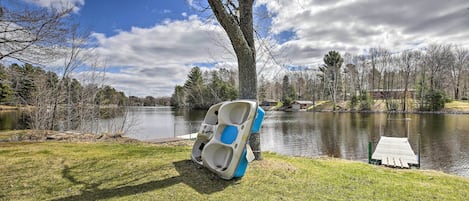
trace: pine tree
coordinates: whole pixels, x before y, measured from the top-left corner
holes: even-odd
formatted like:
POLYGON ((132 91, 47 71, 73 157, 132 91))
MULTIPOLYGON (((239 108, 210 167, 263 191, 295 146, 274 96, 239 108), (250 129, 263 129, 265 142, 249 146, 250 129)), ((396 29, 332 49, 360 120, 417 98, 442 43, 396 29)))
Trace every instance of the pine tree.
POLYGON ((340 69, 344 61, 340 54, 336 51, 329 51, 329 53, 325 55, 323 61, 324 61, 324 65, 323 66, 319 68, 322 73, 321 78, 323 82, 325 88, 327 92, 331 95, 333 103, 333 110, 335 110, 336 103, 337 99, 337 95, 340 83, 340 69))
POLYGON ((186 96, 186 102, 188 106, 192 108, 197 109, 203 108, 203 107, 205 103, 205 99, 203 95, 205 91, 205 89, 203 81, 202 73, 199 67, 193 67, 190 72, 187 79, 185 85, 184 83, 184 88, 186 96))

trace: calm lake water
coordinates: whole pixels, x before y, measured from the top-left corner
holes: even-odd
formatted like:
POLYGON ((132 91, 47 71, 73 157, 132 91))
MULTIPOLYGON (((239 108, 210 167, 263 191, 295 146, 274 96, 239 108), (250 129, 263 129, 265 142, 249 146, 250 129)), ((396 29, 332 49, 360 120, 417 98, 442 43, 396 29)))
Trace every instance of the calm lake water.
MULTIPOLYGON (((433 114, 400 114, 368 113, 364 114, 356 113, 278 112, 267 112, 261 130, 261 150, 270 151, 286 155, 311 157, 328 156, 367 162, 368 143, 371 139, 375 147, 380 136, 408 137, 412 147, 417 154, 418 149, 419 134, 421 143, 421 169, 428 169, 439 170, 449 173, 469 177, 469 115, 433 114)), ((168 107, 136 107, 131 109, 131 113, 136 119, 138 123, 136 127, 127 133, 128 137, 144 140, 149 140, 172 137, 197 132, 206 111, 175 110, 168 107)), ((21 116, 14 112, 0 112, 0 130, 21 129, 21 116)))

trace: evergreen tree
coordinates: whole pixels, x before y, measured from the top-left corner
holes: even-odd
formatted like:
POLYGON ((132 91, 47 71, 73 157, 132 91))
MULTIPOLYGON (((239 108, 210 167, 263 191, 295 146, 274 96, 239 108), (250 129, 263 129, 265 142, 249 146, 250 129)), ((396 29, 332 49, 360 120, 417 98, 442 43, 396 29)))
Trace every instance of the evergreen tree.
POLYGON ((333 110, 336 110, 335 109, 337 98, 338 91, 340 87, 340 69, 344 61, 340 54, 336 51, 329 51, 329 53, 324 56, 323 61, 324 61, 324 65, 318 69, 323 73, 320 76, 322 80, 324 86, 326 90, 324 91, 329 93, 332 99, 333 103, 333 110))
POLYGON ((185 106, 185 98, 184 87, 182 86, 176 85, 175 88, 174 92, 171 98, 171 105, 177 108, 181 108, 185 106))
POLYGON ((289 80, 289 78, 286 74, 283 79, 282 86, 282 101, 284 105, 290 105, 292 101, 296 98, 295 91, 289 80))
POLYGON ((11 79, 11 87, 14 92, 16 104, 24 104, 26 105, 31 104, 31 95, 36 89, 36 84, 37 80, 34 80, 44 74, 46 72, 39 67, 35 67, 30 64, 26 64, 22 65, 14 64, 10 65, 9 70, 10 75, 11 79))
POLYGON ((203 81, 202 73, 199 67, 193 67, 190 72, 187 79, 185 85, 184 83, 184 88, 186 96, 186 102, 189 107, 197 109, 204 108, 205 103, 205 99, 203 95, 205 90, 204 84, 203 81))
POLYGON ((222 80, 219 75, 219 71, 212 71, 212 73, 211 82, 208 84, 207 89, 211 102, 210 104, 206 105, 207 108, 216 103, 223 101, 236 99, 238 94, 237 93, 237 89, 233 86, 228 83, 230 82, 224 81, 222 80))
POLYGON ((2 65, 0 63, 0 104, 10 104, 10 103, 13 99, 14 92, 11 87, 10 84, 9 80, 7 79, 7 75, 6 68, 2 65))

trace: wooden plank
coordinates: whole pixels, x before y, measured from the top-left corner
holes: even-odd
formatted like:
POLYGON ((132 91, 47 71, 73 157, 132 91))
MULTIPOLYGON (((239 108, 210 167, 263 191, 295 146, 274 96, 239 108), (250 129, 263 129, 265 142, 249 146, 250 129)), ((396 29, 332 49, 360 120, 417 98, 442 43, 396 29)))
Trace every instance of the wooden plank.
POLYGON ((382 164, 386 166, 387 165, 389 165, 389 158, 388 157, 384 157, 382 160, 382 164))
POLYGON ((400 159, 401 163, 402 163, 402 167, 405 168, 410 168, 410 167, 407 161, 400 159))

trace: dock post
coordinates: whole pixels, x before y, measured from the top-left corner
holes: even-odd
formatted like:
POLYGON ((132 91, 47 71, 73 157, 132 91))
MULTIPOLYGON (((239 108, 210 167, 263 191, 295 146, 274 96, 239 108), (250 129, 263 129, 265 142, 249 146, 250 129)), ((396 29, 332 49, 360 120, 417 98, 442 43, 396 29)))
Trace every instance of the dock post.
POLYGON ((371 160, 372 154, 372 143, 373 142, 369 141, 368 146, 368 163, 371 164, 371 162, 372 158, 371 160))
POLYGON ((419 132, 418 137, 419 137, 418 140, 418 167, 420 170, 421 164, 421 135, 419 132))

